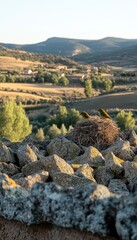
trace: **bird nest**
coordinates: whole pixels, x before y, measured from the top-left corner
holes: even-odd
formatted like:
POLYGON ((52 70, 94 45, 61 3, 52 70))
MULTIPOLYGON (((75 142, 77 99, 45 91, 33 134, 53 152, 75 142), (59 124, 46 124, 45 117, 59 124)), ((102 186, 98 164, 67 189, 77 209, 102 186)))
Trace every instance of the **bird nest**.
POLYGON ((100 150, 104 149, 113 143, 119 134, 119 129, 115 122, 112 120, 107 118, 105 119, 95 116, 96 117, 91 117, 78 122, 77 123, 75 127, 70 134, 69 137, 72 141, 79 145, 82 145, 87 147, 92 145, 93 146, 100 150))

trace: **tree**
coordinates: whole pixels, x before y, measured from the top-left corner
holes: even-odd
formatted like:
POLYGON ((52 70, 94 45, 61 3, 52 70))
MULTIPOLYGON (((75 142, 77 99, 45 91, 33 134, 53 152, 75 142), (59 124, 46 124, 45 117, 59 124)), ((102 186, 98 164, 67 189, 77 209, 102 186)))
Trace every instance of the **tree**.
POLYGON ((63 123, 68 129, 69 125, 75 126, 76 122, 82 119, 82 116, 81 116, 79 111, 74 108, 72 108, 68 111, 66 107, 64 106, 60 106, 57 112, 58 113, 54 115, 49 122, 50 125, 55 124, 60 128, 63 123))
POLYGON ((131 130, 135 128, 135 119, 133 117, 133 113, 131 112, 126 112, 123 110, 121 111, 117 114, 116 119, 117 123, 122 130, 131 130))
POLYGON ((71 126, 70 125, 74 126, 76 123, 78 121, 82 119, 82 116, 81 116, 79 111, 74 108, 71 108, 68 115, 67 120, 67 126, 71 126))
POLYGON ((64 106, 59 106, 59 108, 57 112, 57 114, 55 114, 51 120, 51 124, 55 124, 60 128, 62 123, 64 123, 65 125, 66 121, 68 112, 66 107, 64 106))
POLYGON ((65 77, 61 77, 59 80, 59 84, 65 86, 67 86, 69 84, 69 80, 65 77))
POLYGON ((0 78, 0 82, 6 82, 6 75, 1 75, 0 78))
POLYGON ((56 137, 56 136, 61 134, 61 130, 58 128, 56 124, 53 124, 49 129, 48 134, 50 138, 52 138, 56 137))
POLYGON ((42 128, 39 128, 36 134, 36 138, 41 141, 43 141, 45 139, 44 132, 42 128))
POLYGON ((20 141, 24 139, 25 137, 31 133, 32 127, 29 122, 29 120, 25 113, 25 112, 21 104, 19 105, 17 105, 15 101, 11 100, 9 101, 6 100, 0 107, 0 136, 4 137, 10 140, 11 141, 20 141))
POLYGON ((87 97, 91 97, 92 95, 92 81, 90 79, 86 79, 88 80, 85 80, 85 89, 84 90, 87 97))
POLYGON ((57 75, 55 74, 51 74, 50 81, 55 85, 59 84, 58 83, 58 79, 59 80, 57 75))

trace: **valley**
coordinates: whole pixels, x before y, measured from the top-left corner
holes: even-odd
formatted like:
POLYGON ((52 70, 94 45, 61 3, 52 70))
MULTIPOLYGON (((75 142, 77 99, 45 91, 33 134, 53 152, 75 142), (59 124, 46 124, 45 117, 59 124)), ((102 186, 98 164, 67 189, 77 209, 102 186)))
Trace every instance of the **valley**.
MULTIPOLYGON (((98 41, 69 41, 69 46, 67 43, 67 39, 57 39, 55 38, 48 41, 49 46, 52 47, 52 51, 49 50, 48 54, 42 53, 42 50, 37 52, 38 43, 36 47, 34 46, 26 51, 26 47, 9 45, 0 46, 0 103, 5 99, 14 99, 18 104, 22 103, 25 110, 35 128, 46 127, 43 119, 52 118, 57 113, 59 106, 64 106, 67 108, 68 112, 74 109, 78 110, 79 112, 86 111, 90 114, 96 115, 99 108, 105 108, 113 118, 122 109, 133 112, 136 119, 137 115, 137 71, 135 51, 133 52, 137 42, 136 40, 132 41, 128 41, 120 39, 108 38, 98 41), (64 55, 63 50, 59 50, 64 46, 69 57, 51 54, 56 48, 64 55), (77 49, 81 49, 85 52, 80 53, 77 49), (70 54, 70 52, 70 44, 73 50, 70 54), (84 43, 87 48, 82 48, 84 43), (55 44, 54 49, 52 46, 53 42, 55 44), (123 54, 126 48, 126 55, 123 54), (76 48, 78 43, 80 48, 76 48), (35 47, 35 52, 30 52, 32 51, 35 47), (90 51, 92 47, 92 54, 90 51)), ((44 44, 40 44, 40 49, 43 49, 44 44)))

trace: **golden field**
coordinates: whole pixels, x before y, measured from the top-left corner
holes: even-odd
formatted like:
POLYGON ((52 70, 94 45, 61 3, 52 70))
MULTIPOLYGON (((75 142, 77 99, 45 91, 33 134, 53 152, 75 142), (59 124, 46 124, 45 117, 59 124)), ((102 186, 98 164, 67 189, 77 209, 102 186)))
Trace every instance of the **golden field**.
POLYGON ((53 100, 54 98, 63 97, 70 98, 75 96, 73 95, 81 96, 79 97, 84 97, 84 88, 80 87, 76 88, 77 87, 68 87, 54 86, 51 84, 45 84, 47 83, 41 84, 35 84, 17 83, 0 83, 0 97, 5 97, 7 96, 12 98, 16 98, 16 96, 19 96, 23 98, 24 99, 43 99, 47 100, 51 99, 53 100), (5 90, 6 88, 6 92, 5 90))
POLYGON ((13 57, 0 56, 0 70, 6 70, 6 71, 10 70, 8 71, 13 70, 23 70, 25 68, 34 68, 38 66, 38 65, 42 63, 38 62, 34 61, 36 62, 25 60, 17 59, 13 57))

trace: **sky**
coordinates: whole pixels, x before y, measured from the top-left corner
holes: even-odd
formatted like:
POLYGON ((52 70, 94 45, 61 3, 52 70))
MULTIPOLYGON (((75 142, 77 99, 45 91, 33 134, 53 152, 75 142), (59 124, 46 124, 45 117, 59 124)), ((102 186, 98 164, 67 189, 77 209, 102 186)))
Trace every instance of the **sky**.
POLYGON ((42 42, 51 37, 61 37, 83 39, 99 39, 110 36, 132 39, 137 39, 137 0, 0 0, 0 42, 7 43, 15 43, 22 44, 42 42))

